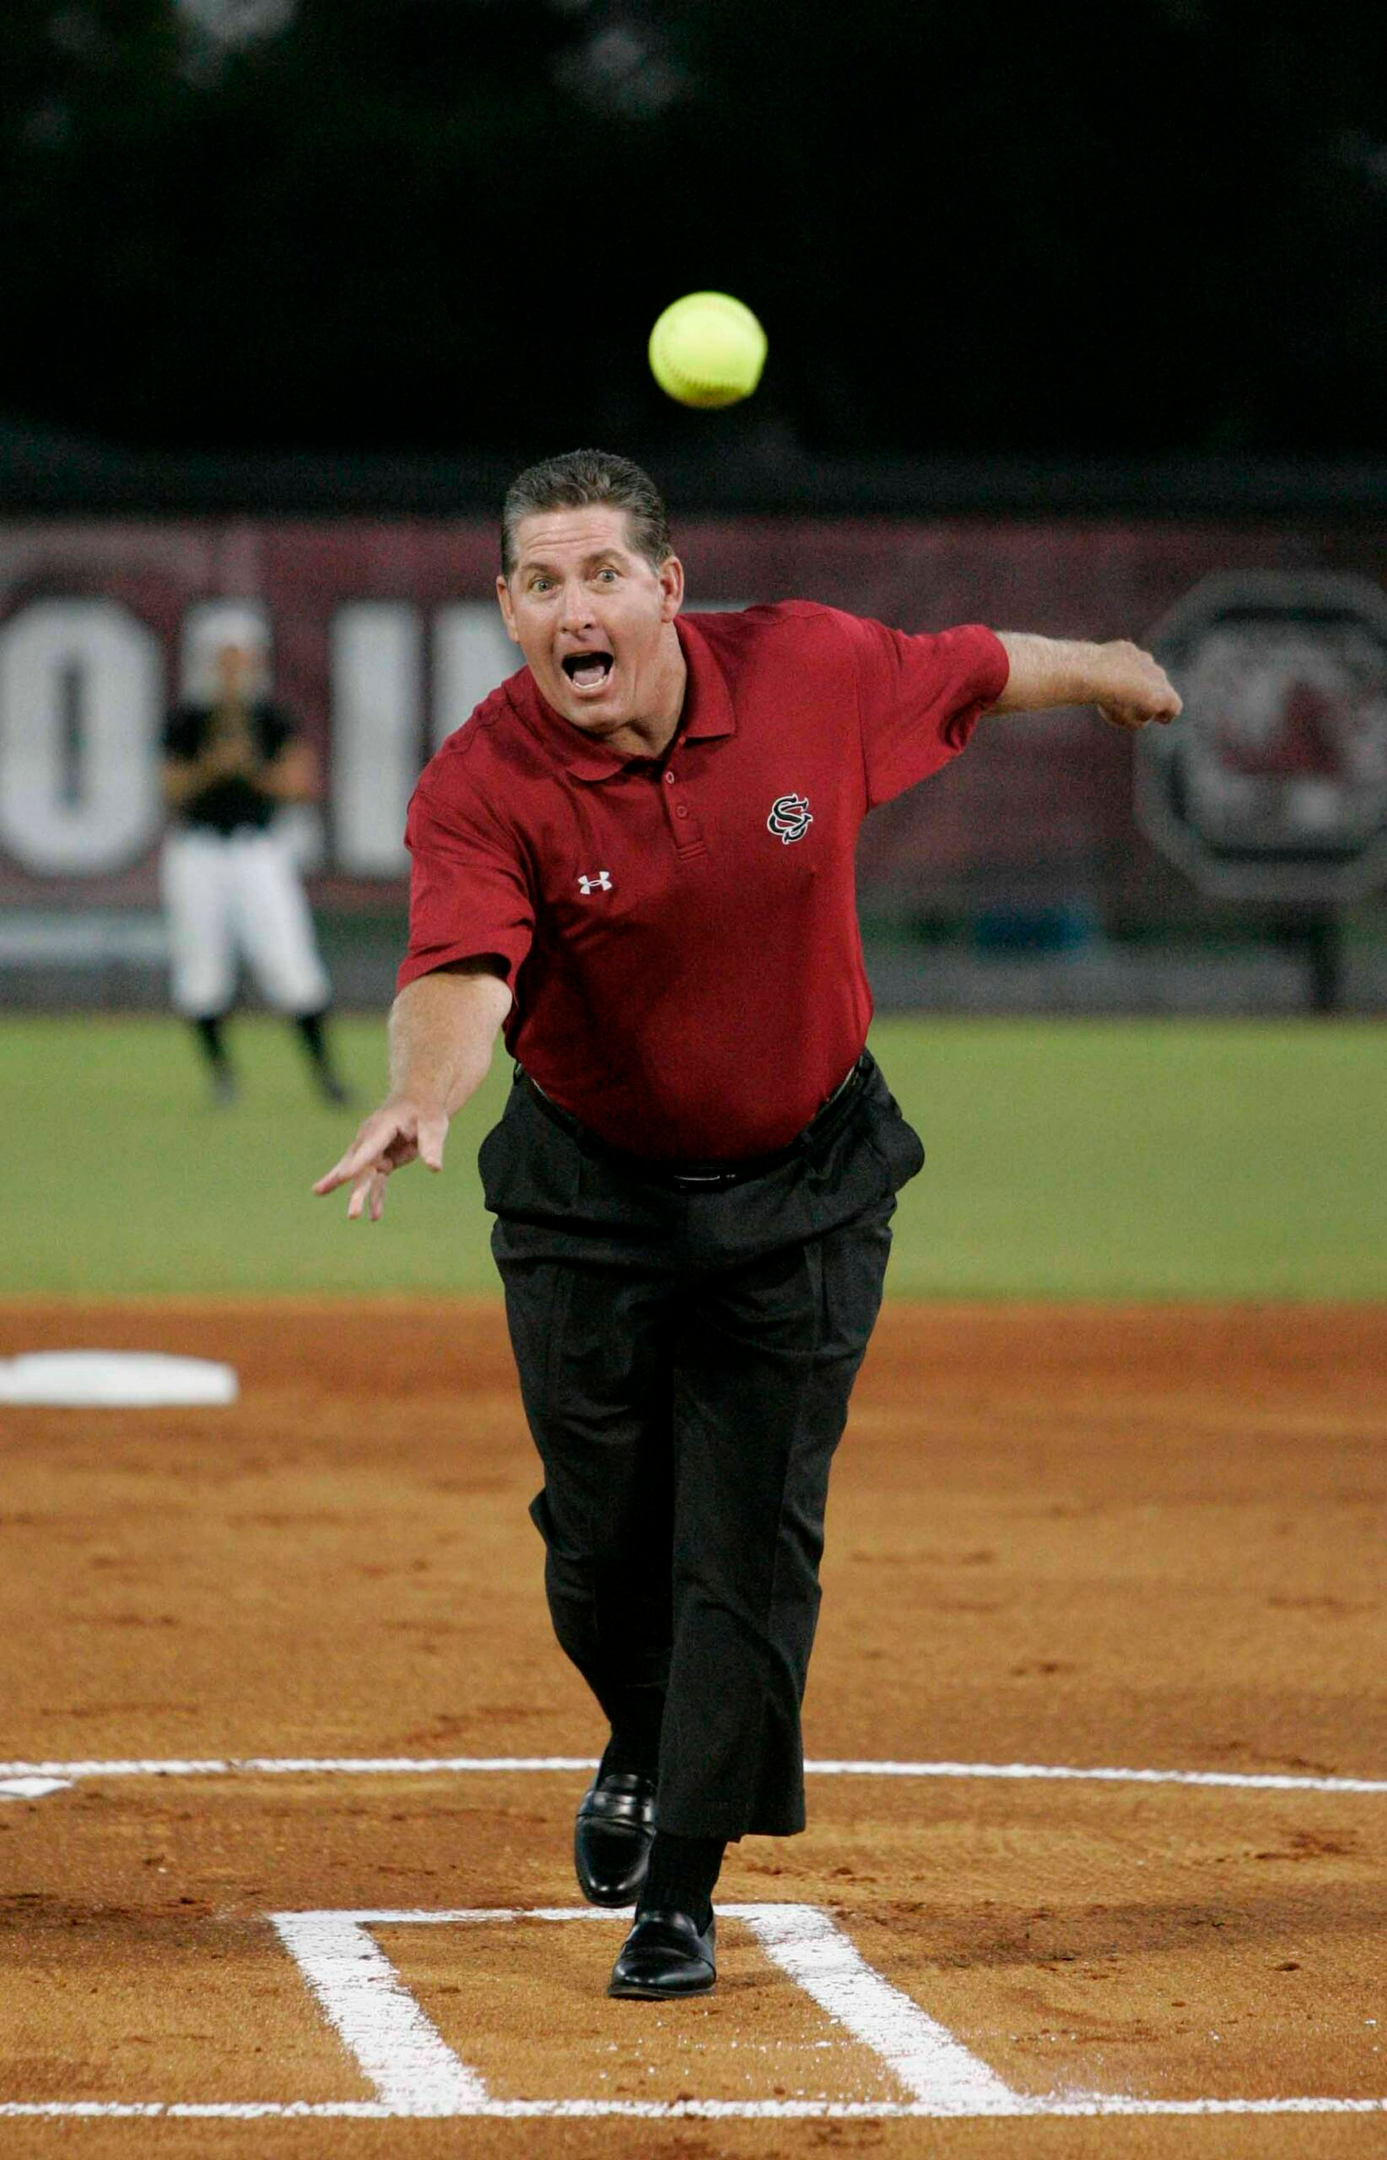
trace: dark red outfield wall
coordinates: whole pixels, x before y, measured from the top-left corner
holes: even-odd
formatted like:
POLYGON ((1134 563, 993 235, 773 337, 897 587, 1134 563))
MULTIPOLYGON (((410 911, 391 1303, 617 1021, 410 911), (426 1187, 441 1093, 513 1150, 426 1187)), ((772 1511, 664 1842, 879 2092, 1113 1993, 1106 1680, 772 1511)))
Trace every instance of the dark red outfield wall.
MULTIPOLYGON (((160 716, 216 627, 211 603, 253 603, 273 638, 275 689, 322 751, 325 781, 318 899, 343 905, 399 898, 403 807, 418 765, 513 662, 493 620, 494 532, 476 522, 238 520, 15 522, 0 525, 0 903, 36 905, 152 902, 159 819, 155 766, 160 716)), ((1387 569, 1387 524, 1325 529, 1197 524, 779 521, 693 523, 678 531, 693 607, 805 595, 918 630, 970 619, 1070 636, 1139 638, 1206 574, 1233 569, 1351 571, 1381 584, 1387 569)), ((991 720, 949 772, 871 820, 861 848, 864 890, 923 907, 1073 897, 1156 915, 1196 905, 1189 884, 1139 837, 1132 821, 1131 745, 1086 714, 991 720)))

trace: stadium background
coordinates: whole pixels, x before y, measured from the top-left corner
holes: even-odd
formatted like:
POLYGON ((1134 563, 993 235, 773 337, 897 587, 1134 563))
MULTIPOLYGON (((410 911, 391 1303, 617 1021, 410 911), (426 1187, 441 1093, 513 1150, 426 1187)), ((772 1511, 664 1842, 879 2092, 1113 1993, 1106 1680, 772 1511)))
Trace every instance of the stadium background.
MULTIPOLYGON (((8 16, 0 129, 0 272, 20 336, 0 356, 0 900, 7 995, 28 1005, 158 1001, 151 746, 191 612, 221 595, 265 604, 281 690, 326 756, 316 893, 345 1003, 379 1005, 402 921, 398 824, 410 770, 511 660, 488 614, 497 498, 518 463, 566 441, 609 440, 648 462, 672 502, 696 600, 725 605, 797 590, 918 628, 962 615, 1078 636, 1146 635, 1211 572, 1350 572, 1381 591, 1386 496, 1382 26, 1366 16, 1325 41, 1313 9, 1142 0, 1112 46, 1076 0, 1047 17, 995 0, 970 14, 871 0, 846 21, 812 9, 792 36, 770 0, 674 0, 657 15, 607 0, 31 0, 8 16), (757 396, 730 413, 688 413, 658 393, 643 360, 648 325, 673 292, 706 283, 745 293, 768 324, 771 359, 757 396), (122 696, 40 603, 107 600, 126 611, 122 696)), ((1295 1011, 1310 997, 1363 1012, 1385 999, 1380 879, 1330 910, 1205 893, 1134 828, 1131 746, 1060 715, 992 725, 953 773, 867 828, 861 877, 878 995, 888 1008, 1295 1011)))
MULTIPOLYGON (((494 608, 495 527, 468 520, 267 520, 12 522, 1 530, 0 671, 8 717, 0 750, 0 897, 13 990, 33 1002, 159 1002, 157 740, 164 706, 182 693, 219 602, 253 606, 273 643, 276 689, 318 748, 326 779, 323 809, 301 831, 346 1003, 387 1002, 404 923, 404 809, 421 763, 516 662, 494 608)), ((1134 813, 1134 766, 1144 747, 1097 729, 1089 715, 1065 713, 993 721, 950 773, 869 821, 859 870, 878 995, 885 1006, 1155 1011, 1300 1010, 1311 998, 1304 933, 1324 913, 1271 893, 1250 904, 1206 893, 1141 832, 1134 813)), ((1146 633, 1214 573, 1351 574, 1368 584, 1382 561, 1384 532, 1376 526, 1033 518, 967 520, 804 518, 680 521, 693 608, 805 594, 916 630, 972 618, 1081 638, 1146 633)), ((1337 909, 1346 961, 1334 1000, 1362 1010, 1387 1002, 1380 909, 1372 882, 1337 909)), ((1387 680, 1387 639, 1375 655, 1379 689, 1387 680)))
MULTIPOLYGON (((518 463, 587 438, 640 456, 668 491, 696 605, 805 593, 918 629, 964 617, 1070 636, 1147 635, 1212 577, 1350 578, 1377 603, 1387 566, 1386 31, 1380 17, 1192 0, 958 10, 873 0, 843 12, 672 0, 658 14, 610 0, 24 0, 0 25, 0 266, 13 330, 0 355, 0 1078, 9 1121, 0 1347, 188 1350, 240 1366, 242 1403, 222 1412, 2 1410, 10 1477, 0 1529, 0 1816, 7 2105, 364 2094, 265 1926, 270 1907, 562 1903, 574 1778, 378 1782, 102 1780, 110 1759, 586 1756, 594 1735, 549 1644, 524 1510, 533 1472, 506 1359, 473 1162, 504 1071, 455 1125, 445 1177, 402 1181, 378 1230, 353 1233, 307 1189, 346 1139, 265 1017, 237 1020, 242 1100, 216 1112, 164 997, 155 741, 194 630, 222 600, 264 608, 280 692, 323 755, 325 798, 298 826, 357 1092, 375 1096, 404 902, 398 827, 413 770, 509 662, 490 611, 498 495, 518 463), (771 335, 764 386, 733 413, 684 413, 654 391, 642 348, 657 309, 702 284, 740 293, 771 335), (76 1788, 37 1798, 4 1772, 58 1764, 76 1788)), ((1338 897, 1205 890, 1136 815, 1142 745, 1068 713, 989 720, 950 771, 868 824, 859 873, 882 1060, 931 1153, 898 1218, 892 1301, 839 1471, 809 1731, 815 1754, 1366 1779, 1364 1791, 1128 1795, 1117 1788, 835 1784, 776 1884, 766 1854, 744 1853, 736 1893, 831 1905, 876 1965, 1027 2090, 1381 2103, 1375 1832, 1384 1766, 1381 1371, 1387 1366, 1387 1172, 1381 1142, 1387 914, 1375 872, 1338 897)), ((580 1962, 406 1973, 463 2055, 481 2034, 496 2091, 676 2095, 880 2090, 735 1950, 727 2023, 628 2038, 600 2084, 580 1962)), ((806 2151, 781 2126, 527 2126, 528 2150, 678 2155, 806 2151)), ((978 2130, 969 2151, 1221 2152, 1256 2126, 1219 2121, 978 2130)), ((1368 2152, 1378 2123, 1310 2115, 1265 2126, 1278 2156, 1368 2152)), ((297 2128, 298 2150, 432 2151, 410 2123, 297 2128)), ((30 2121, 14 2134, 124 2153, 148 2150, 149 2125, 30 2121)), ((1366 701, 1365 846, 1381 840, 1381 694, 1366 701)), ((916 2153, 923 2126, 835 2122, 843 2146, 916 2153)), ((163 2150, 220 2151, 231 2126, 159 2124, 163 2150)))

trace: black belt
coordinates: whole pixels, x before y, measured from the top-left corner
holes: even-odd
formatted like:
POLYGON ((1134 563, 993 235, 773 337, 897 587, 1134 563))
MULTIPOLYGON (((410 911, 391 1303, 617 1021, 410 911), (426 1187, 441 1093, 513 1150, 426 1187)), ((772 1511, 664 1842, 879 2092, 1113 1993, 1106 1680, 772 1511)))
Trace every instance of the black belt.
POLYGON ((841 1125, 873 1064, 870 1053, 865 1050, 810 1122, 788 1145, 764 1155, 727 1162, 680 1163, 644 1157, 607 1143, 556 1102, 517 1064, 514 1078, 545 1116, 594 1155, 611 1161, 628 1173, 680 1192, 696 1193, 724 1189, 758 1177, 800 1156, 807 1147, 827 1139, 841 1125))

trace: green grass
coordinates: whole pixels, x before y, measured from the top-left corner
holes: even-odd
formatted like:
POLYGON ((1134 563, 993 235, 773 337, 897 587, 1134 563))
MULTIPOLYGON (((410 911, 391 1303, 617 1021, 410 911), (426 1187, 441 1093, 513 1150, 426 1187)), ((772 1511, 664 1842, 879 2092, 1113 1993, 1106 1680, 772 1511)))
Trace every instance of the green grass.
MULTIPOLYGON (((927 1142, 927 1170, 901 1197, 891 1289, 928 1296, 1387 1298, 1387 1031, 1372 1023, 911 1021, 881 1022, 872 1042, 903 1107, 927 1142)), ((503 1100, 510 1066, 502 1057, 482 1094, 453 1125, 443 1177, 412 1169, 393 1183, 381 1225, 346 1224, 342 1199, 315 1201, 308 1188, 349 1139, 356 1117, 324 1108, 310 1096, 290 1034, 275 1022, 245 1019, 233 1028, 244 1091, 237 1107, 211 1110, 185 1031, 167 1019, 17 1018, 0 1027, 0 1079, 10 1132, 0 1293, 86 1295, 495 1290, 474 1155, 503 1100)), ((381 1091, 384 1030, 377 1020, 342 1020, 337 1029, 345 1064, 365 1103, 381 1091)))
POLYGON ((927 1169, 902 1197, 892 1283, 897 1294, 1114 1298, 1381 1298, 1387 1293, 1387 1030, 1370 1023, 1215 1021, 997 1021, 892 1023, 873 1040, 898 1098, 926 1141, 927 1169))

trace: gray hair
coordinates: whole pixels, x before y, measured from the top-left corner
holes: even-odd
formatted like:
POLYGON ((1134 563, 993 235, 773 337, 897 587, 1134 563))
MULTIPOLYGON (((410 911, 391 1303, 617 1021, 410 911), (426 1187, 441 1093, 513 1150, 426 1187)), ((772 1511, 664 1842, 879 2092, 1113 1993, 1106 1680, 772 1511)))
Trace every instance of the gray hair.
POLYGON ((515 533, 521 519, 550 510, 608 506, 625 512, 630 545, 657 570, 672 554, 673 546, 665 503, 651 478, 631 460, 597 449, 580 449, 539 462, 519 474, 508 489, 502 511, 501 534, 502 575, 508 578, 516 565, 515 533))

